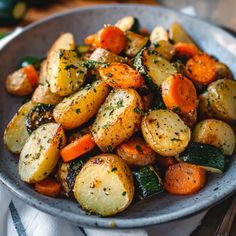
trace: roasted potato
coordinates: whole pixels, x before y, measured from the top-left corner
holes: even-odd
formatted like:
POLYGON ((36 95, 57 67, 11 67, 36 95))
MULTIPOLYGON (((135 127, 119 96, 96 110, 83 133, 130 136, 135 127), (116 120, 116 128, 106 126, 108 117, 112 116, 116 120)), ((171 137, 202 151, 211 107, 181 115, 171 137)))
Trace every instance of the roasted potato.
POLYGON ((29 135, 26 128, 26 119, 27 115, 31 109, 35 106, 37 105, 32 102, 28 102, 23 105, 22 105, 18 111, 9 123, 4 133, 4 143, 7 147, 12 153, 19 154, 21 151, 25 143, 29 136, 29 135))
POLYGON ((170 110, 158 109, 160 110, 154 110, 152 111, 142 119, 142 123, 141 127, 144 138, 149 145, 154 150, 159 154, 163 156, 174 156, 178 154, 184 150, 187 146, 189 142, 191 137, 191 133, 189 127, 184 124, 184 123, 177 114, 170 110))
POLYGON ((56 105, 60 102, 62 101, 63 97, 53 93, 51 91, 48 84, 46 83, 41 85, 38 85, 38 86, 35 90, 32 96, 32 101, 36 103, 49 104, 56 105))
POLYGON ((130 31, 128 31, 125 33, 127 40, 127 42, 125 50, 125 54, 130 57, 134 57, 140 50, 142 48, 147 44, 148 40, 148 38, 143 36, 139 34, 134 33, 130 31))
POLYGON ((190 43, 195 44, 195 43, 192 38, 188 35, 184 28, 179 24, 175 22, 175 23, 172 24, 169 29, 169 36, 171 40, 175 43, 181 42, 186 43, 190 43))
POLYGON ((230 80, 226 80, 222 79, 224 80, 218 80, 210 84, 207 89, 207 92, 199 97, 199 111, 203 117, 208 118, 217 118, 224 121, 232 123, 236 123, 236 81, 230 80))
POLYGON ((51 47, 48 53, 48 61, 50 61, 50 57, 52 53, 56 52, 61 49, 69 50, 71 49, 75 49, 75 40, 73 34, 69 33, 64 33, 58 37, 51 47))
POLYGON ((99 110, 95 121, 93 124, 91 129, 94 140, 100 149, 104 152, 110 152, 117 146, 124 141, 128 139, 132 136, 135 131, 139 129, 141 118, 141 113, 143 106, 141 99, 139 95, 135 90, 131 89, 115 89, 110 93, 105 102, 99 110))
POLYGON ((152 44, 156 44, 161 40, 168 41, 168 34, 166 30, 162 27, 160 26, 156 26, 158 27, 155 27, 152 31, 150 35, 150 40, 152 44))
POLYGON ((232 128, 226 123, 222 121, 213 119, 208 119, 200 122, 196 125, 193 131, 193 141, 200 143, 206 144, 210 144, 222 150, 225 155, 232 155, 234 151, 235 147, 235 143, 236 141, 234 132, 232 128))
POLYGON ((158 44, 153 45, 152 44, 150 48, 155 50, 160 56, 169 61, 171 60, 175 53, 175 49, 173 45, 168 41, 162 40, 161 39, 158 43, 158 44))
POLYGON ((231 71, 227 65, 223 63, 217 62, 216 67, 217 67, 216 71, 217 69, 216 76, 216 80, 221 79, 233 79, 233 75, 231 71))
POLYGON ((126 209, 130 204, 133 198, 134 194, 134 186, 132 174, 128 167, 123 160, 116 155, 112 154, 104 154, 93 157, 89 160, 84 166, 76 178, 74 189, 74 194, 77 201, 78 201, 82 208, 86 209, 87 211, 97 213, 103 216, 113 215, 126 209))
MULTIPOLYGON (((6 89, 8 93, 19 96, 26 96, 32 94, 35 88, 32 84, 29 77, 28 76, 25 72, 25 68, 22 68, 7 76, 5 84, 6 84, 6 89)), ((35 72, 35 76, 37 76, 36 71, 35 72)))
POLYGON ((103 63, 122 62, 120 63, 125 62, 125 60, 124 58, 113 53, 105 49, 101 48, 97 48, 91 55, 89 59, 89 60, 103 63))
POLYGON ((52 53, 48 62, 47 69, 47 80, 50 86, 51 92, 56 94, 60 96, 66 96, 71 94, 77 91, 81 87, 84 82, 87 73, 87 69, 85 65, 80 60, 75 50, 60 50, 52 53))
POLYGON ((41 64, 40 68, 39 77, 39 84, 43 85, 44 84, 47 82, 47 60, 44 60, 41 64))
POLYGON ((103 103, 110 90, 108 85, 104 81, 98 80, 86 86, 74 94, 66 98, 56 106, 53 113, 55 121, 61 124, 66 129, 72 129, 79 126, 88 121, 91 117, 95 115, 100 107, 103 103))
POLYGON ((24 181, 28 183, 33 183, 38 182, 48 177, 48 176, 52 171, 56 165, 60 156, 60 149, 65 145, 66 141, 66 137, 63 128, 60 124, 53 123, 49 123, 39 127, 38 129, 33 132, 25 144, 20 154, 20 157, 18 167, 20 178, 24 181))

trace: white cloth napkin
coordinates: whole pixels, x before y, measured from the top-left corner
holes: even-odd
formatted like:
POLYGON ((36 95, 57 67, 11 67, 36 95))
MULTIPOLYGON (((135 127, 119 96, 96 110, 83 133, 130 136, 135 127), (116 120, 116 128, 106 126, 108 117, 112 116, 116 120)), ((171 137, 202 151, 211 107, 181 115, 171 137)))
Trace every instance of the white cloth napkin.
MULTIPOLYGON (((77 227, 57 218, 44 213, 26 204, 12 195, 0 181, 0 235, 3 236, 65 236, 139 236, 158 236, 156 235, 165 236, 188 236, 200 223, 206 212, 201 213, 197 215, 177 222, 173 222, 157 226, 150 229, 119 230, 109 230, 93 229, 77 227)), ((17 28, 15 31, 0 41, 0 50, 5 44, 22 31, 22 28, 17 28)))

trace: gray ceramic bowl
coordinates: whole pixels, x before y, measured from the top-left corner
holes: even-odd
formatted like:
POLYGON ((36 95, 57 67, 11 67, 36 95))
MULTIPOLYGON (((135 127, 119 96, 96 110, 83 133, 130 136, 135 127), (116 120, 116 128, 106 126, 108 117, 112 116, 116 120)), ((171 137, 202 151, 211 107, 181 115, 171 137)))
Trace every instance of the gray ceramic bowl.
MULTIPOLYGON (((89 34, 93 33, 107 23, 114 23, 118 19, 127 15, 133 15, 139 18, 142 25, 150 29, 157 25, 162 25, 168 28, 172 22, 177 21, 184 25, 187 30, 200 46, 209 53, 213 54, 228 65, 236 76, 236 40, 231 36, 222 30, 214 26, 199 20, 165 8, 159 7, 140 5, 110 5, 101 7, 83 8, 66 13, 54 16, 25 28, 23 32, 4 47, 0 55, 0 76, 2 83, 0 87, 0 107, 1 123, 0 128, 1 136, 7 124, 22 103, 22 99, 10 96, 6 92, 3 85, 5 76, 16 69, 21 59, 26 56, 31 55, 43 57, 54 40, 60 33, 69 31, 75 34, 77 42, 82 42, 82 39, 89 34)), ((208 179, 207 184, 203 190, 196 195, 183 197, 179 196, 173 196, 163 193, 151 199, 133 204, 124 212, 113 217, 104 218, 87 214, 74 202, 64 199, 56 199, 46 197, 37 193, 28 185, 20 181, 17 171, 17 162, 18 158, 10 154, 4 146, 1 137, 0 144, 1 148, 0 153, 0 179, 15 195, 22 199, 27 203, 41 210, 79 225, 98 227, 107 227, 128 228, 141 227, 153 225, 174 220, 194 214, 213 205, 227 196, 236 189, 236 159, 234 155, 232 162, 224 175, 211 175, 208 179)))

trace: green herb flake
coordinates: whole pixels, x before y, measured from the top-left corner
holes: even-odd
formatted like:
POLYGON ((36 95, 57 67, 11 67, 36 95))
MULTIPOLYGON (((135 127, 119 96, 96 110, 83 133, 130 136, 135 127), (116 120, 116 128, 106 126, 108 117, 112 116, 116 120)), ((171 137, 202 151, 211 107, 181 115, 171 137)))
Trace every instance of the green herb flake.
POLYGON ((75 111, 78 115, 81 111, 79 108, 75 110, 75 111))
POLYGON ((127 192, 125 190, 122 194, 122 196, 125 196, 127 192))
POLYGON ((181 139, 176 138, 172 138, 171 141, 181 141, 181 139))
POLYGON ((121 100, 120 100, 116 103, 117 107, 117 109, 120 108, 124 107, 122 98, 121 100))
POLYGON ((113 74, 109 72, 109 73, 106 74, 106 76, 111 77, 113 77, 113 74))
POLYGON ((111 171, 113 172, 117 171, 117 167, 113 167, 111 171))

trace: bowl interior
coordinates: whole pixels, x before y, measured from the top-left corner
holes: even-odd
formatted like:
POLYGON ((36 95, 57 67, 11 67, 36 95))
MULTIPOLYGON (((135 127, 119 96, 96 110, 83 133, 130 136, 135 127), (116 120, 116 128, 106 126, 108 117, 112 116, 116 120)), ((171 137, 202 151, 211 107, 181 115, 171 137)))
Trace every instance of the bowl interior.
MULTIPOLYGON (((10 96, 6 92, 3 85, 6 75, 15 70, 18 66, 21 59, 26 56, 31 56, 44 57, 50 46, 58 35, 63 32, 71 32, 75 35, 77 43, 82 43, 82 39, 89 34, 93 33, 104 25, 102 24, 113 23, 123 16, 132 15, 138 17, 142 25, 150 30, 157 25, 161 25, 167 28, 175 21, 183 24, 186 29, 199 45, 203 49, 209 53, 214 55, 229 66, 236 76, 236 40, 222 30, 216 27, 201 21, 165 8, 140 5, 111 5, 101 7, 80 9, 67 13, 56 16, 26 28, 24 32, 10 42, 0 53, 1 62, 0 65, 0 78, 2 82, 2 86, 0 86, 0 116, 1 120, 0 131, 2 136, 6 125, 22 103, 23 99, 10 96)), ((184 197, 176 196, 172 196, 164 193, 145 201, 134 203, 124 212, 113 217, 103 218, 96 216, 90 216, 80 209, 77 203, 64 199, 55 199, 46 197, 37 193, 29 186, 20 181, 17 171, 17 163, 18 157, 11 155, 4 146, 1 138, 0 143, 1 148, 0 153, 0 178, 10 189, 13 192, 28 203, 44 211, 67 220, 73 223, 81 225, 101 227, 115 227, 122 228, 141 227, 165 222, 193 214, 208 207, 213 204, 222 199, 236 189, 236 173, 235 168, 236 164, 235 155, 232 159, 232 162, 224 175, 213 175, 209 176, 206 187, 196 195, 184 197)))

